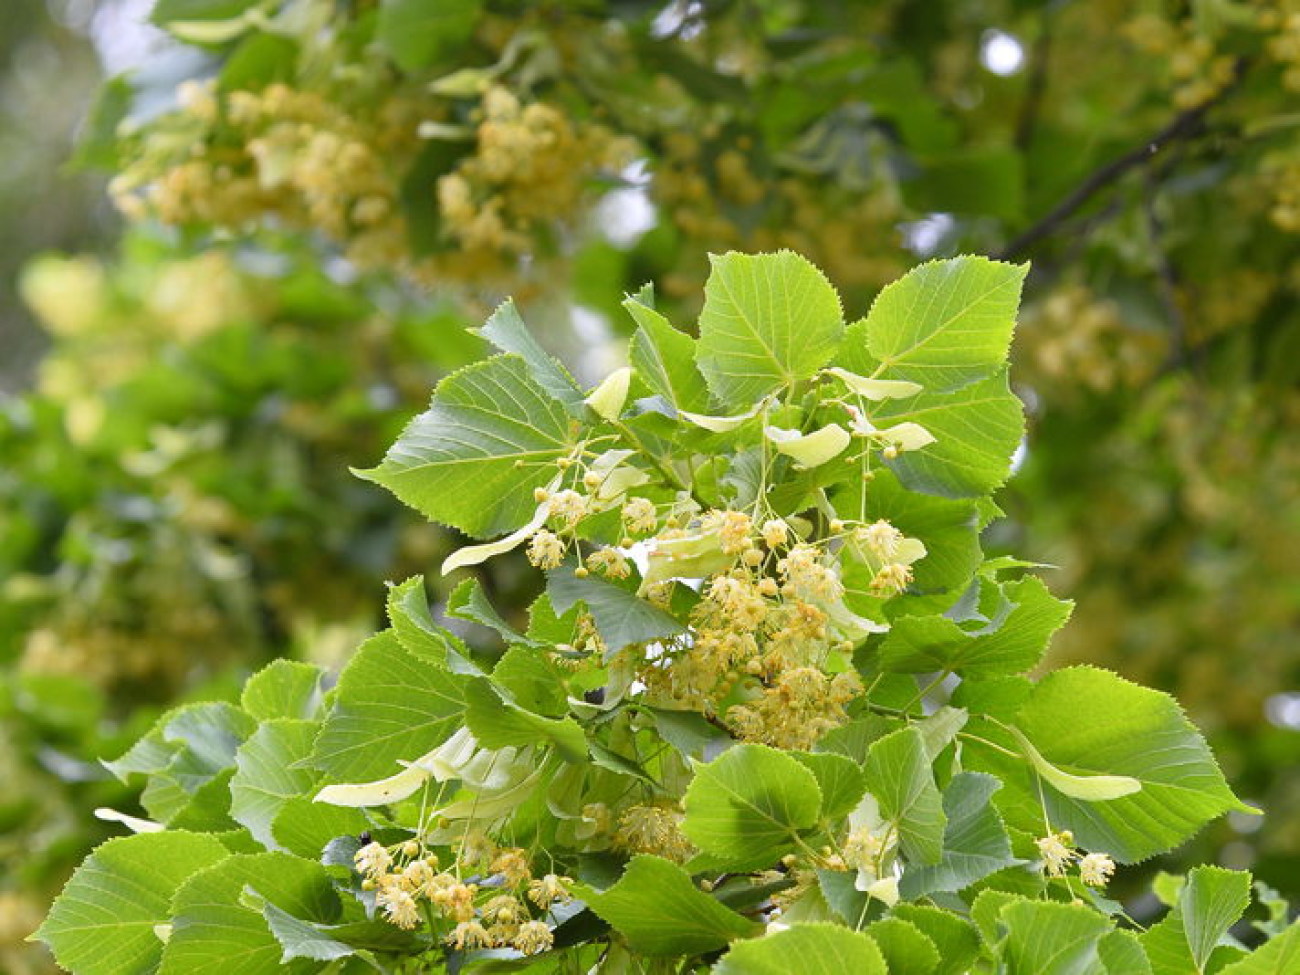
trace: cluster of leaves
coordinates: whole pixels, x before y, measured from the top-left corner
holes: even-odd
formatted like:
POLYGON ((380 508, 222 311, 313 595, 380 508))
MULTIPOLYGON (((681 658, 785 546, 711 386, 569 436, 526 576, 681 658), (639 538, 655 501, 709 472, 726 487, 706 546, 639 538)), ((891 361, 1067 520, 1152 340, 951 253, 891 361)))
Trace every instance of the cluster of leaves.
MULTIPOLYGON (((1069 630, 1069 657, 1111 663, 1099 648, 1112 647, 1195 709, 1258 796, 1292 795, 1297 783, 1256 741, 1266 734, 1293 748, 1295 731, 1269 728, 1265 700, 1298 677, 1285 634, 1296 607, 1271 584, 1293 548, 1278 531, 1289 517, 1248 518, 1260 483, 1276 484, 1281 505, 1294 461, 1274 456, 1295 404, 1296 282, 1292 266, 1300 145, 1286 99, 1296 84, 1300 8, 1293 2, 1093 4, 931 3, 922 16, 911 3, 527 4, 474 0, 432 14, 425 0, 340 5, 319 1, 192 0, 157 3, 152 20, 211 59, 173 112, 134 111, 157 100, 125 79, 109 88, 89 155, 119 168, 123 205, 194 230, 251 233, 264 217, 319 232, 360 264, 401 269, 448 292, 505 280, 515 292, 551 289, 600 310, 615 324, 622 294, 652 276, 663 299, 691 303, 714 250, 792 247, 813 257, 847 295, 862 299, 922 256, 967 250, 1034 256, 1021 380, 1032 385, 1041 435, 1016 512, 1039 549, 1072 566, 1069 589, 1091 611, 1069 630), (649 200, 657 225, 624 237, 605 206, 606 227, 583 224, 588 205, 630 197, 649 200), (344 173, 312 147, 315 130, 326 149, 353 144, 356 165, 344 173), (1239 675, 1231 703, 1213 693, 1217 668, 1239 675), (1131 471, 1133 487, 1117 488, 1115 467, 1131 471), (1115 539, 1114 557, 1101 557, 1096 540, 1115 539)), ((1270 827, 1244 836, 1280 883, 1300 861, 1300 837, 1270 827)))
POLYGON ((499 614, 475 579, 461 583, 445 609, 499 633, 505 652, 476 650, 434 623, 419 578, 389 590, 389 628, 362 644, 331 689, 319 668, 281 660, 251 678, 237 703, 190 704, 171 712, 110 768, 126 781, 144 780, 144 819, 108 812, 138 833, 106 842, 78 869, 38 934, 72 972, 197 971, 239 960, 240 971, 593 971, 1153 973, 1286 971, 1300 952, 1300 928, 1266 887, 1251 949, 1228 933, 1251 903, 1249 874, 1205 866, 1159 886, 1169 914, 1143 931, 1099 891, 1115 868, 1169 850, 1226 811, 1254 812, 1232 794, 1203 740, 1170 697, 1086 665, 1028 678, 1070 609, 1011 558, 984 558, 979 542, 1023 429, 1005 367, 1024 268, 970 257, 926 264, 883 290, 864 319, 846 324, 835 289, 804 259, 788 253, 715 257, 696 339, 672 327, 645 290, 626 304, 637 325, 627 365, 587 391, 529 335, 512 304, 503 305, 481 331, 502 353, 448 376, 369 477, 431 518, 490 541, 457 550, 443 568, 478 565, 525 543, 547 578, 522 627, 499 614), (813 729, 798 745, 764 743, 794 721, 813 729), (776 696, 764 722, 738 719, 776 696))

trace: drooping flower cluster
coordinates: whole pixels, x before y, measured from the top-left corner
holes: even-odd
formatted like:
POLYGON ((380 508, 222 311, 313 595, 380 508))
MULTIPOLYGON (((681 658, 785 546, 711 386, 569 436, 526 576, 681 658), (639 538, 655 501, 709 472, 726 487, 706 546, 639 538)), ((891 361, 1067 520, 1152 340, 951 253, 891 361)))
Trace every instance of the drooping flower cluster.
POLYGON ((548 950, 553 942, 552 929, 543 916, 554 905, 571 899, 567 878, 552 874, 534 878, 524 849, 500 848, 480 832, 466 837, 453 870, 440 870, 438 856, 414 839, 390 848, 373 841, 361 847, 354 856, 355 869, 363 877, 362 888, 374 891, 377 905, 387 922, 411 931, 426 921, 434 925, 447 944, 456 949, 513 948, 529 956, 548 950), (477 868, 481 871, 473 881, 463 880, 460 873, 477 868))

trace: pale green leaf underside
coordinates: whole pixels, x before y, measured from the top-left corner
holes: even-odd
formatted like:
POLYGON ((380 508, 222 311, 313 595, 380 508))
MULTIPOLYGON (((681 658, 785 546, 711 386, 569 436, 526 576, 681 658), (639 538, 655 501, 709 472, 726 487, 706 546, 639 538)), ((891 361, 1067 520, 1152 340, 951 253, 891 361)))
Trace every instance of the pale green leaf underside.
POLYGON ((701 314, 697 361, 711 391, 726 405, 747 407, 771 392, 800 380, 811 378, 834 354, 844 329, 838 295, 823 274, 804 258, 787 250, 774 254, 748 255, 734 252, 711 257, 712 269, 705 286, 705 300, 701 314))

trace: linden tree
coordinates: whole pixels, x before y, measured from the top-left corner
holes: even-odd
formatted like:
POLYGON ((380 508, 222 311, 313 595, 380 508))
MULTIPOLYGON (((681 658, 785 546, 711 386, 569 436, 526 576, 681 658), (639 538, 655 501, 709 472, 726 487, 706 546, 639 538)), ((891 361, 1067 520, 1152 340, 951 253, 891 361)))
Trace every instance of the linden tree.
POLYGON ((143 817, 103 810, 134 833, 101 845, 77 871, 38 934, 73 973, 445 972, 1008 973, 1104 975, 1283 972, 1300 958, 1300 931, 1265 887, 1258 898, 1271 915, 1244 944, 1229 933, 1252 901, 1249 875, 1207 865, 1162 888, 1169 914, 1143 932, 1104 891, 1117 869, 1172 849, 1226 811, 1255 812, 1234 796, 1201 737, 1170 697, 1086 665, 1038 674, 1045 648, 1071 610, 1017 559, 984 557, 980 540, 1025 429, 1005 366, 1026 267, 969 257, 926 263, 882 291, 865 317, 848 321, 837 292, 807 260, 784 253, 714 257, 695 335, 673 326, 645 290, 624 303, 636 326, 625 365, 588 390, 531 336, 512 303, 502 304, 480 333, 501 352, 447 377, 376 468, 358 472, 424 514, 473 538, 441 566, 453 573, 521 549, 536 571, 536 597, 527 610, 498 604, 470 577, 435 614, 473 622, 500 639, 494 648, 472 645, 437 623, 418 578, 389 590, 389 628, 362 644, 336 681, 312 666, 281 660, 250 678, 239 701, 182 705, 109 768, 125 781, 142 783, 143 817))

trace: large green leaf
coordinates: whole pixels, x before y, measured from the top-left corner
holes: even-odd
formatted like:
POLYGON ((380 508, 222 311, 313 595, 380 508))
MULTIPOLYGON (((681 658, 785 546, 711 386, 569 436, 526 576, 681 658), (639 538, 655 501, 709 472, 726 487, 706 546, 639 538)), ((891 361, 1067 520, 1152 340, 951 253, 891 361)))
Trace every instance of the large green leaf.
POLYGON ((800 923, 758 939, 736 943, 713 969, 715 975, 789 975, 796 972, 800 975, 888 975, 889 971, 878 946, 869 936, 832 923, 800 923))
POLYGON ((900 881, 900 893, 908 900, 939 891, 956 892, 993 873, 1018 862, 1013 856, 1007 832, 989 799, 1002 785, 996 778, 981 773, 963 772, 955 776, 943 792, 943 807, 947 820, 943 841, 943 850, 939 863, 931 866, 920 864, 909 865, 900 881))
POLYGON ((883 670, 906 673, 949 671, 976 678, 1000 676, 1028 671, 1038 663, 1051 637, 1069 617, 1073 603, 1055 598, 1038 578, 1030 576, 1004 586, 1007 602, 998 616, 978 629, 965 629, 946 616, 909 616, 897 619, 880 647, 879 665, 883 670))
POLYGON ((320 726, 318 722, 282 718, 265 721, 236 754, 236 771, 230 783, 231 802, 230 815, 237 822, 246 827, 256 840, 269 850, 280 849, 271 826, 287 801, 305 795, 320 777, 317 771, 297 765, 312 753, 314 738, 320 726))
POLYGON ((1108 975, 1153 975, 1151 964, 1137 934, 1133 931, 1117 929, 1102 937, 1098 943, 1098 953, 1108 975))
POLYGON ((823 274, 803 257, 788 251, 771 254, 749 255, 734 252, 711 257, 712 269, 705 286, 705 299, 700 321, 697 361, 711 391, 729 407, 748 408, 764 396, 797 381, 811 378, 834 354, 844 329, 838 295, 823 274))
POLYGON ((379 11, 376 39, 381 48, 404 71, 417 72, 428 68, 450 53, 459 50, 470 37, 482 6, 482 0, 442 0, 432 5, 425 0, 382 0, 379 11))
POLYGON ((863 929, 878 946, 885 960, 890 975, 932 975, 938 967, 941 959, 938 948, 933 941, 911 922, 895 917, 878 919, 863 929))
POLYGON ((731 910, 697 888, 683 869, 660 857, 643 855, 632 858, 620 880, 606 891, 600 892, 587 888, 577 892, 592 910, 620 933, 632 949, 649 956, 691 955, 718 949, 738 938, 750 937, 759 926, 731 910))
POLYGON ((190 876, 230 855, 224 846, 212 836, 182 832, 160 832, 134 835, 110 840, 95 850, 75 872, 36 935, 50 947, 61 967, 85 975, 142 975, 156 971, 164 947, 154 928, 169 921, 172 895, 190 876))
POLYGON ((815 825, 823 802, 815 775, 791 756, 763 745, 742 744, 732 747, 711 763, 699 765, 684 798, 686 814, 681 829, 699 849, 725 863, 729 870, 749 870, 769 866, 791 849, 799 832, 815 825))
POLYGON ((1276 975, 1300 971, 1300 921, 1296 921, 1283 933, 1274 937, 1246 958, 1229 965, 1222 969, 1219 975, 1276 975))
POLYGON ((282 853, 234 855, 196 874, 177 891, 172 906, 172 930, 163 954, 159 975, 194 975, 235 972, 245 975, 272 975, 279 972, 303 972, 317 970, 305 961, 282 963, 283 947, 272 933, 262 913, 262 902, 269 902, 295 917, 327 923, 337 919, 341 908, 326 871, 319 864, 282 853), (244 896, 247 888, 257 896, 244 896))
POLYGON ((861 329, 855 327, 846 339, 843 366, 864 375, 882 365, 881 378, 917 382, 932 391, 952 390, 993 374, 1006 362, 1022 285, 1029 266, 1019 266, 969 256, 925 263, 886 287, 877 296, 861 329), (866 357, 860 348, 860 337, 865 337, 866 357))
POLYGON ((936 945, 940 954, 940 962, 934 975, 966 975, 980 950, 978 935, 970 923, 960 916, 933 906, 902 902, 892 908, 891 915, 912 923, 936 945))
MULTIPOLYGON (((1251 811, 1232 794, 1203 739, 1170 696, 1133 684, 1107 671, 1085 666, 1057 670, 1035 685, 1015 723, 1046 760, 1067 773, 1084 776, 1102 774, 1129 776, 1142 783, 1140 791, 1107 801, 1090 802, 1068 797, 1046 782, 1040 783, 1049 819, 1057 828, 1069 828, 1083 848, 1108 853, 1122 862, 1133 862, 1168 850, 1187 839, 1209 820, 1232 809, 1251 811)), ((1031 779, 1026 766, 974 745, 967 749, 967 765, 1000 773, 1013 799, 1018 791, 1023 804, 1036 804, 1040 785, 1031 779)), ((1041 818, 1025 823, 1024 828, 1041 829, 1041 818)))
POLYGON ((648 642, 681 633, 685 628, 675 617, 641 599, 629 590, 594 576, 578 578, 571 567, 565 566, 548 573, 547 593, 556 612, 563 614, 578 602, 583 602, 591 613, 608 653, 612 654, 630 644, 648 642))
POLYGON ((1001 909, 1000 919, 1008 932, 1000 950, 1007 975, 1108 975, 1099 957, 1098 942, 1112 930, 1110 920, 1092 909, 1081 905, 1018 899, 1001 909))
POLYGON ((532 377, 552 398, 561 403, 571 412, 580 415, 584 412, 584 395, 571 375, 561 362, 545 351, 528 329, 512 300, 507 300, 497 308, 478 333, 501 351, 519 356, 524 360, 532 377))
POLYGON ((939 791, 935 783, 923 736, 914 727, 906 727, 883 737, 871 745, 864 768, 869 793, 874 796, 885 819, 896 823, 903 852, 912 863, 938 864, 941 858, 946 820, 939 791))
POLYGON ((848 757, 831 752, 808 753, 795 751, 789 754, 814 773, 822 796, 821 818, 833 821, 845 816, 854 809, 862 798, 866 788, 866 781, 860 766, 848 757))
POLYGON ((473 678, 466 687, 467 707, 464 716, 465 723, 483 747, 495 749, 511 746, 552 745, 561 757, 570 762, 582 761, 587 755, 587 742, 582 727, 571 717, 551 718, 536 714, 519 706, 486 678, 473 678))
POLYGON ((463 685, 466 680, 406 651, 390 629, 363 643, 342 673, 333 706, 316 741, 312 762, 335 780, 357 782, 382 778, 399 771, 398 761, 410 761, 432 750, 449 736, 461 722, 465 705, 463 685))
POLYGON ((564 408, 532 379, 523 358, 504 354, 473 365, 446 377, 436 389, 429 409, 411 421, 379 466, 356 474, 383 486, 429 518, 457 528, 473 536, 484 537, 513 531, 531 519, 537 504, 532 492, 554 478, 553 462, 568 452, 569 418, 564 408))
POLYGON ((622 305, 639 325, 629 345, 629 360, 641 380, 676 409, 699 413, 708 413, 708 391, 703 377, 695 365, 696 342, 692 337, 675 329, 663 315, 635 298, 628 298, 622 305))
POLYGON ((1005 482, 1010 472, 1012 457, 1024 434, 1023 408, 1018 398, 1011 392, 1005 370, 948 394, 927 392, 906 400, 887 401, 872 412, 873 421, 881 428, 904 422, 917 422, 935 437, 935 442, 919 449, 905 451, 886 463, 910 489, 951 498, 979 497, 993 492, 1005 482))
POLYGON ((1189 871, 1175 907, 1166 917, 1143 934, 1141 940, 1155 975, 1187 975, 1206 971, 1211 956, 1228 930, 1242 915, 1250 902, 1250 877, 1248 873, 1203 865, 1189 871))
POLYGON ((241 694, 241 708, 258 721, 280 718, 307 719, 315 716, 321 702, 320 682, 324 672, 314 665, 279 658, 248 679, 241 694))

